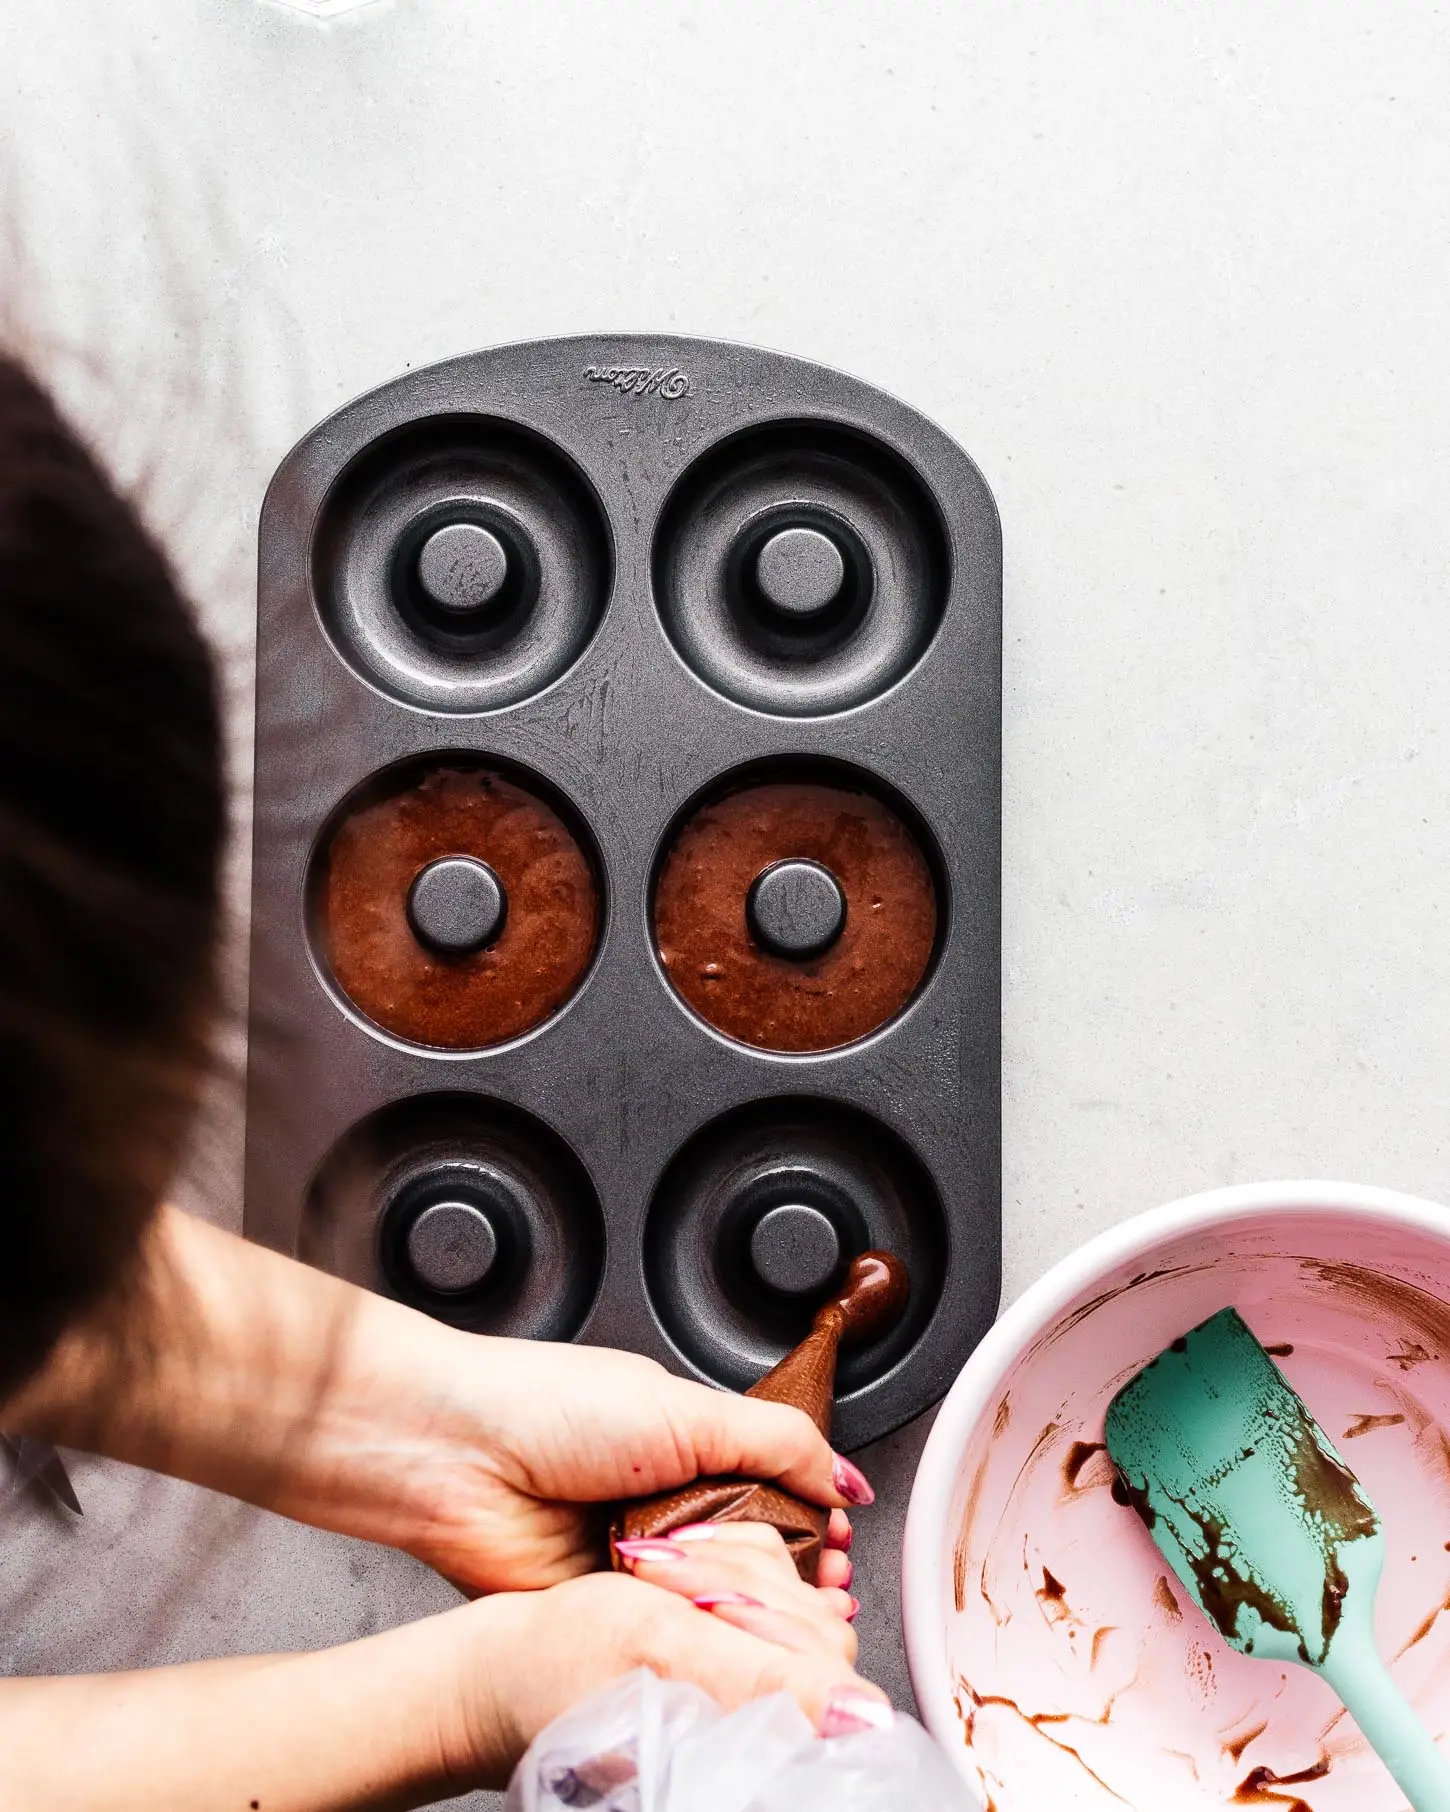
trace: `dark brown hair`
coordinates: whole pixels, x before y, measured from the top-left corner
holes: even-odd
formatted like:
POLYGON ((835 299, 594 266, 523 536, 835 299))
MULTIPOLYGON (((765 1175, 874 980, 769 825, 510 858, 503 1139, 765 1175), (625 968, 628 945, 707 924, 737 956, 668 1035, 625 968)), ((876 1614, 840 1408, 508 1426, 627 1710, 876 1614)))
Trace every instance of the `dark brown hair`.
POLYGON ((208 651, 160 549, 34 380, 16 363, 0 355, 0 1399, 40 1364, 64 1326, 119 1283, 176 1163, 204 1067, 220 912, 218 871, 225 830, 223 759, 216 682, 208 651))

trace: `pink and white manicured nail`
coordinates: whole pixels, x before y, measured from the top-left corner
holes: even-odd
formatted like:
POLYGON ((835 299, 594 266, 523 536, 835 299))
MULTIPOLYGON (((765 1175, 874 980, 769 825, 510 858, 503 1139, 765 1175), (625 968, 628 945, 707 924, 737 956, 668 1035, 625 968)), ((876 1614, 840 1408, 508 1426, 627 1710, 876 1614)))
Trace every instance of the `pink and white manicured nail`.
POLYGON ((683 1543, 702 1542, 715 1538, 719 1532, 720 1525, 713 1523, 700 1523, 680 1527, 671 1531, 669 1539, 673 1542, 683 1543))
POLYGON ((688 1557, 684 1551, 667 1539, 641 1538, 616 1541, 614 1545, 617 1553, 631 1566, 641 1561, 656 1564, 670 1564, 684 1562, 688 1557))
POLYGON ((875 1502, 875 1493, 865 1476, 850 1460, 839 1454, 834 1456, 832 1474, 834 1487, 849 1504, 860 1506, 868 1506, 875 1502))
POLYGON ((722 1607, 732 1607, 754 1609, 765 1609, 763 1602, 745 1594, 734 1592, 723 1592, 693 1597, 691 1601, 696 1607, 705 1610, 711 1610, 722 1607))
POLYGON ((859 1600, 852 1596, 849 1600, 849 1606, 845 1620, 849 1623, 854 1623, 861 1608, 859 1600))
POLYGON ((869 1731, 885 1731, 893 1727, 894 1713, 889 1705, 879 1698, 847 1687, 834 1692, 828 1701, 820 1725, 820 1734, 827 1738, 859 1734, 869 1731))

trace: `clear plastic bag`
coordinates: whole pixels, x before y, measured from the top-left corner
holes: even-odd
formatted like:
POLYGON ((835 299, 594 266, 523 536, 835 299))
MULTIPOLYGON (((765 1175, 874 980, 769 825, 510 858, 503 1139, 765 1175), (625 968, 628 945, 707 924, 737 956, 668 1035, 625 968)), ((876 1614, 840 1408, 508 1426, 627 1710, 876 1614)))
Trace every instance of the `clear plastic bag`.
POLYGON ((518 1766, 508 1790, 504 1812, 744 1812, 900 1812, 903 1807, 930 1807, 945 1812, 980 1812, 980 1802, 917 1723, 899 1715, 891 1731, 820 1739, 793 1700, 784 1694, 758 1700, 729 1715, 693 1686, 664 1682, 642 1669, 563 1715, 538 1736, 518 1766))

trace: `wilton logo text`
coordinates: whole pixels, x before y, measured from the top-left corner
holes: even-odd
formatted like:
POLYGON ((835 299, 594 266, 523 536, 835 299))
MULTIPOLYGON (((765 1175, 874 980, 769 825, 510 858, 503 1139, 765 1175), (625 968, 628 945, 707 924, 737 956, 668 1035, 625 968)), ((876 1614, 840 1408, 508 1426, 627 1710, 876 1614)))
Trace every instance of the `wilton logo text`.
POLYGON ((624 396, 641 396, 656 395, 670 402, 693 393, 689 377, 677 368, 669 367, 654 369, 642 367, 589 365, 582 375, 587 383, 611 386, 624 396))

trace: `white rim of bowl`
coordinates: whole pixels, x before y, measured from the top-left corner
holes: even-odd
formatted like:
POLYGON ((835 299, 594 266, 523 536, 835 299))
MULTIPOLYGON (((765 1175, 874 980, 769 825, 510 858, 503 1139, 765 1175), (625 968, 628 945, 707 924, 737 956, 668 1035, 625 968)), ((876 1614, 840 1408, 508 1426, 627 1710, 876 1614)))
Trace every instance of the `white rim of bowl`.
POLYGON ((972 1354, 943 1400, 917 1469, 904 1530, 902 1562, 902 1612, 908 1668, 922 1720, 971 1785, 976 1784, 968 1767, 952 1690, 941 1607, 947 1586, 943 1534, 952 1503, 960 1454, 1006 1374, 1031 1344, 1089 1286, 1143 1249, 1175 1234, 1207 1228, 1255 1212, 1308 1212, 1415 1227, 1450 1241, 1450 1210, 1429 1200, 1381 1187, 1330 1181, 1296 1180, 1231 1186, 1204 1192, 1145 1211, 1094 1237, 1055 1264, 1003 1313, 972 1354))

